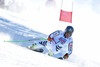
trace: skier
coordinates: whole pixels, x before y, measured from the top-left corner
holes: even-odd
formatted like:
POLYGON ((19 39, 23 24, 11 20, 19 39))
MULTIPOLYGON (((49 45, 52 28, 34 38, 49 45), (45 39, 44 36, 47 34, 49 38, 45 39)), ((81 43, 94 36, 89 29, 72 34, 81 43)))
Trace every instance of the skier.
MULTIPOLYGON (((47 48, 49 49, 51 54, 54 55, 58 54, 61 56, 57 58, 62 59, 60 58, 64 59, 62 58, 67 59, 72 52, 73 41, 72 37, 73 31, 74 33, 74 28, 71 26, 67 26, 64 32, 60 30, 58 30, 50 34, 48 38, 48 41, 50 41, 50 44, 47 44, 47 48)), ((50 55, 49 52, 48 54, 50 55)))
MULTIPOLYGON (((46 47, 48 50, 47 54, 50 56, 57 57, 55 58, 62 59, 68 59, 69 55, 71 55, 73 47, 73 42, 72 35, 74 31, 74 28, 71 26, 67 26, 64 32, 60 30, 58 30, 54 32, 49 35, 47 40, 49 41, 42 41, 38 43, 46 47)), ((42 51, 43 51, 43 50, 42 49, 42 51)))

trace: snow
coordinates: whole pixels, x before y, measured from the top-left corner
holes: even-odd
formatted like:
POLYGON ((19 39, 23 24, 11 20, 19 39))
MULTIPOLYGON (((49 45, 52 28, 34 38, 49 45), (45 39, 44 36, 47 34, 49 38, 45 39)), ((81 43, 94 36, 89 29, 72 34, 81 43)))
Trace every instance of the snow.
MULTIPOLYGON (((55 66, 53 67, 68 65, 70 67, 79 67, 75 64, 70 62, 64 61, 51 57, 48 56, 43 54, 32 51, 26 48, 24 48, 15 44, 4 42, 0 42, 1 46, 0 44, 0 67, 8 67, 6 66, 15 67, 48 67, 46 66, 50 67, 55 66)), ((10 37, 6 34, 2 33, 0 33, 0 37, 5 36, 3 37, 10 40, 10 37)), ((2 38, 1 40, 3 40, 2 38)))
MULTIPOLYGON (((2 37, 0 40, 0 67, 5 67, 9 66, 18 67, 51 67, 51 66, 55 67, 59 66, 80 67, 100 67, 100 56, 98 52, 99 50, 99 45, 98 47, 99 41, 99 39, 96 39, 99 37, 99 33, 96 34, 98 35, 92 36, 96 33, 91 31, 95 30, 98 31, 98 25, 99 25, 98 22, 94 23, 92 23, 98 20, 99 15, 97 15, 93 12, 89 10, 90 6, 85 5, 83 5, 88 7, 86 8, 82 8, 84 7, 76 3, 74 6, 77 10, 74 9, 74 12, 73 23, 72 25, 74 26, 76 31, 75 31, 73 36, 74 38, 74 49, 73 53, 69 58, 68 60, 64 60, 64 61, 51 57, 47 56, 43 54, 37 53, 27 49, 25 47, 32 44, 33 42, 34 41, 26 42, 6 42, 4 41, 17 40, 27 40, 35 38, 39 36, 40 37, 47 37, 47 33, 48 34, 55 30, 59 29, 63 30, 66 26, 66 23, 63 23, 62 26, 59 22, 57 26, 55 25, 58 21, 58 17, 59 10, 58 10, 60 6, 57 5, 60 4, 60 0, 57 2, 56 3, 55 7, 51 6, 50 5, 48 9, 46 6, 46 9, 44 7, 44 2, 38 0, 38 1, 34 2, 39 4, 35 4, 34 11, 31 9, 33 5, 32 4, 31 0, 27 0, 23 3, 23 0, 16 0, 15 1, 16 4, 12 4, 14 5, 13 8, 14 7, 18 8, 20 5, 22 9, 23 10, 18 11, 17 12, 15 8, 14 9, 10 9, 13 7, 11 6, 10 6, 8 10, 2 9, 0 9, 0 37, 2 37), (48 13, 52 14, 46 19, 40 15, 48 16, 48 13), (92 21, 88 20, 91 15, 92 15, 93 20, 92 21), (87 39, 82 35, 88 36, 88 38, 87 39), (87 17, 83 14, 85 13, 88 15, 87 17), (93 28, 92 28, 95 24, 97 27, 93 28), (58 15, 54 16, 55 12, 58 15), (50 10, 55 10, 54 12, 52 11, 50 12, 50 10), (40 10, 40 12, 37 12, 37 10, 40 10), (90 12, 85 11, 83 10, 87 10, 89 11, 90 12), (82 18, 86 19, 87 20, 83 20, 82 18), (84 13, 80 13, 83 11, 84 11, 84 13), (56 22, 54 23, 50 24, 52 23, 50 22, 56 22), (40 27, 38 30, 38 27, 39 25, 40 27), (93 39, 89 39, 91 38, 91 35, 93 39), (91 44, 95 44, 95 49, 94 46, 94 45, 91 44), (84 33, 84 32, 88 32, 89 33, 84 33), (24 4, 22 7, 22 3, 24 4), (98 18, 94 18, 94 16, 96 17, 98 18), (23 8, 23 6, 24 6, 26 7, 23 8), (43 22, 45 25, 42 24, 43 22), (57 9, 54 8, 57 7, 57 9), (96 41, 94 40, 95 38, 96 40, 96 41), (41 10, 44 9, 45 9, 45 10, 41 10), (85 23, 80 23, 83 22, 85 23), (89 25, 89 29, 88 26, 88 25, 89 25), (79 37, 81 38, 76 38, 79 37), (86 23, 88 24, 86 25, 86 23), (42 25, 41 27, 40 25, 42 25), (85 29, 84 27, 85 25, 85 29), (17 4, 16 2, 17 1, 17 4), (20 1, 22 2, 19 2, 20 1), (18 5, 19 3, 19 6, 18 5), (79 6, 81 7, 78 7, 79 6), (24 11, 25 10, 27 11, 24 11), (77 12, 78 11, 80 12, 77 12), (38 13, 40 14, 37 14, 38 13), (47 14, 44 14, 45 13, 47 14), (40 22, 41 20, 41 23, 40 22), (45 34, 42 34, 43 33, 45 34)), ((47 1, 45 0, 44 0, 45 2, 47 1)), ((67 25, 69 25, 68 23, 67 25)), ((7 7, 7 4, 6 5, 7 7)))
MULTIPOLYGON (((19 45, 6 42, 0 42, 0 66, 3 67, 8 67, 6 66, 15 67, 52 67, 52 66, 56 67, 60 66, 59 67, 63 66, 74 67, 96 67, 94 66, 98 67, 100 66, 99 64, 95 62, 89 61, 84 60, 73 55, 73 57, 72 57, 66 61, 57 59, 43 54, 35 52, 23 47, 19 46, 19 45)), ((11 39, 9 36, 9 35, 2 33, 0 33, 0 37, 2 37, 3 35, 4 39, 0 39, 0 40, 4 40, 5 38, 9 40, 11 39)))
POLYGON ((99 63, 92 61, 83 59, 78 57, 77 55, 73 54, 71 55, 67 61, 65 60, 66 61, 61 60, 51 57, 50 57, 46 55, 34 52, 25 48, 27 46, 33 43, 34 42, 30 42, 26 43, 28 42, 23 43, 17 42, 18 43, 6 42, 4 40, 8 41, 17 39, 22 40, 22 39, 26 40, 34 37, 41 36, 41 37, 43 36, 44 38, 44 34, 42 34, 38 32, 34 31, 30 31, 30 29, 18 24, 14 23, 10 21, 8 23, 7 19, 2 18, 2 20, 0 17, 0 28, 1 28, 0 30, 1 34, 0 32, 0 37, 3 37, 0 40, 0 66, 4 67, 8 66, 19 67, 34 67, 32 66, 37 67, 45 67, 49 66, 48 67, 54 66, 58 67, 56 66, 64 66, 66 65, 70 67, 92 67, 96 66, 96 67, 100 66, 99 63), (15 27, 17 28, 14 28, 15 27), (7 31, 8 30, 10 31, 7 31))

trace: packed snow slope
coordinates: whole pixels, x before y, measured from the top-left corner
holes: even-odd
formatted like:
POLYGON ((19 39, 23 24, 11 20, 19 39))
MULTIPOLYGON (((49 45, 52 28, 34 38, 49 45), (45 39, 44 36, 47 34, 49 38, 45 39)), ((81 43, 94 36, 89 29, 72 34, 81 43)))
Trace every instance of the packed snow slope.
POLYGON ((3 10, 0 10, 0 38, 1 36, 0 43, 0 67, 5 67, 9 66, 18 67, 34 67, 32 66, 37 67, 52 67, 50 66, 56 67, 54 66, 58 67, 60 66, 64 67, 62 66, 75 67, 99 67, 100 65, 99 63, 89 60, 86 60, 81 58, 76 55, 72 54, 69 58, 68 60, 61 60, 51 57, 47 56, 43 54, 37 53, 33 51, 27 49, 24 47, 28 47, 27 46, 32 44, 33 42, 34 41, 26 42, 7 42, 5 41, 23 40, 27 40, 32 39, 38 37, 46 37, 48 36, 44 34, 33 30, 34 29, 31 29, 21 24, 21 22, 26 22, 21 19, 16 16, 18 15, 13 14, 15 15, 10 14, 10 13, 3 10))
MULTIPOLYGON (((43 54, 39 53, 29 50, 26 48, 24 48, 20 46, 6 42, 0 42, 0 67, 56 67, 60 66, 61 67, 67 65, 65 66, 74 67, 79 67, 77 66, 76 65, 76 64, 69 62, 64 61, 51 57, 47 56, 43 54)), ((9 39, 10 38, 7 34, 5 35, 4 33, 0 33, 0 37, 5 37, 3 38, 9 39)))
POLYGON ((8 66, 13 67, 11 66, 16 67, 50 67, 57 66, 55 67, 60 66, 64 66, 68 64, 69 67, 77 67, 77 65, 73 63, 64 61, 51 57, 47 56, 43 54, 37 53, 26 48, 24 48, 34 43, 30 41, 28 42, 22 42, 19 40, 28 40, 38 37, 46 37, 47 35, 34 31, 33 30, 26 27, 22 25, 16 23, 17 21, 18 23, 18 19, 17 18, 16 22, 15 22, 10 18, 13 17, 11 18, 16 18, 9 15, 9 12, 8 15, 6 15, 6 16, 2 14, 0 17, 0 38, 1 36, 0 43, 0 67, 3 66, 1 67, 6 67, 8 66), (9 18, 8 16, 9 16, 10 16, 9 18), (20 42, 17 42, 18 41, 20 42))

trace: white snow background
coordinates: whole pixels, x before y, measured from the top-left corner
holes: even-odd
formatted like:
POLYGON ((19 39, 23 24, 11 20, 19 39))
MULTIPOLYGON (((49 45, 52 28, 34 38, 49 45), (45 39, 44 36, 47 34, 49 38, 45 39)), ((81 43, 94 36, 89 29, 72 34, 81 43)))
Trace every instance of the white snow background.
POLYGON ((18 67, 45 67, 58 66, 81 67, 100 67, 100 55, 99 50, 100 52, 99 45, 99 20, 99 8, 97 8, 99 4, 98 5, 99 1, 97 3, 97 0, 93 1, 94 0, 85 0, 83 1, 75 0, 73 8, 73 20, 72 24, 59 22, 58 20, 59 16, 60 6, 61 0, 56 1, 54 0, 52 4, 49 3, 45 4, 48 1, 46 0, 42 0, 44 1, 38 0, 5 0, 5 4, 3 8, 4 9, 0 9, 0 35, 1 39, 0 40, 1 45, 0 46, 0 67, 5 67, 9 66, 18 67), (75 31, 73 35, 74 41, 74 47, 73 54, 71 55, 67 61, 64 61, 50 57, 47 56, 42 54, 31 51, 25 48, 23 47, 25 47, 33 43, 34 42, 19 42, 15 43, 9 42, 4 42, 4 40, 26 40, 34 38, 39 36, 40 37, 47 37, 48 34, 54 31, 59 29, 64 30, 67 25, 73 25, 73 26, 75 29, 75 31), (95 9, 94 11, 94 7, 96 7, 95 9), (96 2, 96 6, 95 4, 96 2), (53 7, 52 5, 53 3, 53 7), (39 33, 40 32, 42 33, 39 33), (42 34, 43 33, 45 34, 42 34))

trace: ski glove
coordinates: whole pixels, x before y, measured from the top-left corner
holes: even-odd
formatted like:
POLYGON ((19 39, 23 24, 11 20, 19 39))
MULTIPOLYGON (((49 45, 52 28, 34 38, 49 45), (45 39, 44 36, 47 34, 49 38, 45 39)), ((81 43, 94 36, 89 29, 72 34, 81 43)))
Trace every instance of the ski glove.
POLYGON ((49 36, 47 40, 51 42, 51 41, 54 39, 50 37, 49 36))
POLYGON ((69 56, 67 52, 63 57, 64 59, 68 59, 69 56))
POLYGON ((42 41, 38 43, 42 45, 45 46, 47 45, 47 41, 42 41))

